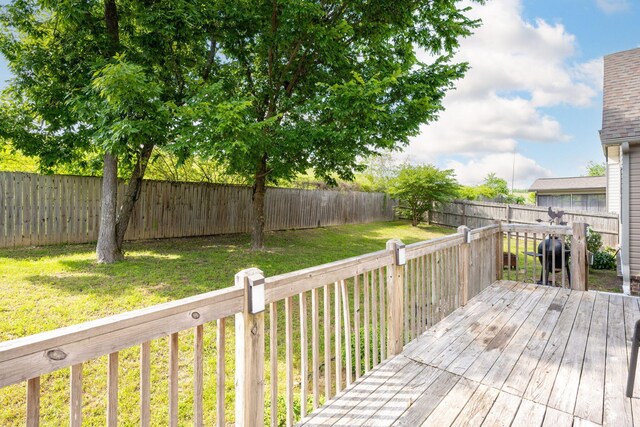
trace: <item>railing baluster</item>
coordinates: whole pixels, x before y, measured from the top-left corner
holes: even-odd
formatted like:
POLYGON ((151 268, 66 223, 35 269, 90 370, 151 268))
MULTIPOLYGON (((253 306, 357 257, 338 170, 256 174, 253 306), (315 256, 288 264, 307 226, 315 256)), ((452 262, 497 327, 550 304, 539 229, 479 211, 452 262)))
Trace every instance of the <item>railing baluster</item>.
POLYGON ((150 359, 150 342, 148 341, 142 343, 140 350, 140 423, 141 427, 148 427, 150 424, 150 368, 151 364, 150 359))
POLYGON ((537 233, 533 233, 533 251, 534 255, 532 263, 533 265, 533 283, 537 283, 537 278, 536 269, 538 261, 538 250, 537 237, 537 233))
POLYGON ((379 305, 380 331, 379 335, 380 343, 380 361, 386 360, 387 334, 386 309, 386 294, 389 286, 385 282, 385 277, 382 268, 378 268, 378 279, 380 294, 379 292, 380 301, 379 305))
POLYGON ((40 377, 36 377, 28 380, 27 383, 27 427, 35 427, 39 426, 40 414, 40 377))
POLYGON ((118 377, 119 357, 118 352, 109 353, 108 364, 108 376, 107 393, 108 397, 107 402, 107 426, 112 427, 117 426, 118 421, 118 377))
POLYGON ((277 302, 272 302, 269 306, 269 316, 270 335, 269 339, 270 351, 270 404, 271 408, 270 421, 272 427, 277 427, 278 423, 278 359, 277 336, 277 325, 278 321, 277 316, 277 302))
POLYGON ((83 363, 71 365, 70 394, 70 427, 81 427, 82 423, 82 377, 83 363))
POLYGON ((417 262, 419 266, 419 304, 420 309, 419 311, 420 315, 419 320, 419 327, 418 334, 420 335, 423 333, 425 325, 425 272, 424 274, 425 269, 424 264, 425 266, 424 255, 418 258, 417 262))
POLYGON ((286 341, 285 345, 286 349, 286 425, 289 426, 293 425, 294 419, 294 396, 293 389, 294 385, 293 358, 293 331, 292 322, 293 316, 292 312, 293 308, 293 297, 287 297, 285 300, 285 337, 286 341))
POLYGON ((553 286, 555 287, 557 286, 556 275, 556 249, 555 251, 557 241, 557 237, 556 235, 552 235, 551 246, 551 253, 552 261, 551 266, 552 276, 553 286))
POLYGON ((372 318, 372 349, 373 357, 372 359, 373 367, 377 366, 378 362, 379 348, 378 334, 377 311, 377 305, 378 297, 377 292, 376 277, 375 270, 371 272, 371 298, 372 302, 371 306, 372 318))
POLYGON ((507 269, 508 275, 507 279, 512 281, 511 266, 512 268, 511 257, 511 232, 507 232, 507 269))
POLYGON ((352 362, 351 339, 350 309, 346 281, 341 279, 340 284, 342 298, 343 316, 345 336, 345 346, 346 368, 346 385, 349 386, 352 382, 352 362))
POLYGON ((562 287, 564 288, 566 287, 565 282, 565 253, 564 236, 561 241, 561 261, 562 281, 562 287))
POLYGON ((519 251, 520 241, 520 233, 516 231, 516 238, 515 255, 516 263, 515 280, 518 281, 519 277, 519 267, 520 269, 519 261, 519 257, 520 249, 519 251))
POLYGON ((169 425, 172 427, 178 427, 178 411, 179 391, 178 380, 179 358, 179 348, 178 333, 172 333, 169 338, 169 425))
POLYGON ((371 353, 370 340, 371 342, 370 329, 370 293, 369 272, 365 272, 363 275, 364 283, 363 282, 364 292, 364 319, 363 317, 364 325, 364 350, 365 354, 364 356, 365 372, 369 371, 371 366, 370 363, 371 353))
POLYGON ((354 323, 355 345, 355 380, 359 379, 361 372, 361 351, 360 322, 360 275, 356 275, 354 278, 354 323))
POLYGON ((408 279, 410 284, 411 292, 411 300, 410 315, 412 320, 411 323, 411 334, 413 340, 417 337, 418 323, 419 319, 417 315, 417 298, 416 291, 417 293, 416 278, 416 260, 414 259, 406 263, 409 275, 408 279))
POLYGON ((523 280, 526 284, 527 281, 528 269, 528 255, 525 253, 529 251, 528 246, 528 234, 526 231, 524 234, 524 251, 523 249, 524 255, 524 275, 523 280))
POLYGON ((338 282, 334 282, 334 312, 335 342, 335 367, 336 389, 336 393, 339 393, 342 389, 342 349, 341 316, 340 291, 338 282))
POLYGON ((216 344, 217 355, 216 390, 216 409, 216 423, 218 427, 224 427, 226 423, 225 410, 225 394, 226 380, 225 357, 226 331, 225 318, 217 319, 216 344))
POLYGON ((304 292, 299 294, 300 326, 300 339, 301 353, 300 366, 301 364, 300 373, 301 382, 300 387, 300 409, 302 418, 306 417, 307 407, 307 391, 308 369, 308 340, 307 333, 308 329, 307 318, 307 300, 304 292))
POLYGON ((203 337, 204 329, 203 325, 199 325, 194 328, 194 425, 198 427, 203 426, 203 379, 204 375, 203 368, 203 337))
POLYGON ((330 293, 329 285, 324 285, 324 338, 325 374, 325 401, 328 401, 332 396, 331 377, 332 379, 331 366, 331 338, 330 293))
POLYGON ((319 404, 319 328, 319 297, 318 288, 314 288, 311 292, 312 310, 312 364, 313 376, 312 380, 313 398, 313 410, 317 409, 319 404))
POLYGON ((547 244, 546 240, 547 238, 547 234, 543 231, 542 238, 542 270, 541 275, 542 273, 542 279, 541 283, 545 285, 548 285, 547 257, 547 244))
MULTIPOLYGON (((407 278, 406 287, 406 291, 403 296, 403 303, 405 308, 403 316, 404 327, 403 330, 403 334, 404 344, 408 343, 411 339, 410 328, 410 316, 411 312, 410 307, 410 283, 408 279, 409 275, 408 270, 405 276, 407 278)), ((404 268, 409 269, 410 267, 410 262, 408 262, 404 268)))

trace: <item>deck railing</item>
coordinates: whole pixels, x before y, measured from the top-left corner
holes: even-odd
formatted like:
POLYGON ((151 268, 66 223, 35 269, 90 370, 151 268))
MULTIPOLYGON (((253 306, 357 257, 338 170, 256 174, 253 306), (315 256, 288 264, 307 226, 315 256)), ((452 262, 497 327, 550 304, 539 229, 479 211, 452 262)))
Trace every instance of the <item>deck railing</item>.
MULTIPOLYGON (((164 404, 165 399, 151 399, 151 367, 158 363, 167 366, 168 425, 175 426, 190 421, 197 426, 205 425, 205 415, 215 413, 215 422, 220 426, 233 422, 238 426, 273 425, 291 425, 328 400, 386 359, 402 351, 402 347, 498 279, 515 273, 507 269, 503 277, 502 264, 505 245, 509 256, 521 253, 520 238, 524 248, 529 248, 531 236, 542 238, 548 234, 573 236, 572 248, 574 261, 579 247, 585 247, 578 228, 497 224, 472 231, 465 227, 448 236, 405 246, 398 240, 389 241, 385 250, 280 275, 264 278, 260 270, 253 268, 239 272, 233 287, 7 342, 0 344, 0 388, 26 381, 26 406, 24 418, 28 426, 38 426, 40 420, 41 376, 70 367, 69 424, 74 426, 82 424, 83 406, 83 365, 102 356, 107 356, 106 425, 118 425, 118 393, 124 369, 120 368, 120 352, 139 348, 139 425, 148 426, 156 412, 151 402, 164 404), (185 375, 190 375, 192 415, 178 412, 185 375), (204 406, 205 382, 216 390, 215 408, 204 406), (205 332, 214 321, 215 353, 204 341, 205 332), (233 399, 225 394, 227 372, 235 376, 233 399), (186 352, 178 344, 193 333, 193 347, 186 352), (157 344, 169 336, 166 350, 157 344), (235 364, 227 362, 235 347, 235 364), (235 327, 235 334, 227 335, 225 330, 235 327), (189 360, 190 370, 178 362, 189 360), (235 403, 235 415, 230 410, 230 401, 235 403)), ((515 274, 518 275, 521 258, 517 258, 515 274)), ((64 395, 51 398, 67 399, 64 395)))

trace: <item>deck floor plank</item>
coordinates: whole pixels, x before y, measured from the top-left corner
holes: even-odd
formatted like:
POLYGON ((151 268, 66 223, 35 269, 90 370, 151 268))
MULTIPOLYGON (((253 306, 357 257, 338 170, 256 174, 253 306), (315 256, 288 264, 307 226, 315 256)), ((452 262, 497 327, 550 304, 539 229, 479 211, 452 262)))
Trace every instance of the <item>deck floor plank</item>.
POLYGON ((480 366, 476 367, 472 366, 465 375, 469 378, 480 381, 484 384, 500 389, 513 369, 532 336, 533 336, 541 321, 549 311, 550 305, 554 303, 563 305, 566 300, 566 294, 558 295, 558 288, 549 288, 536 307, 501 353, 486 373, 480 366))
POLYGON ((556 299, 549 307, 547 313, 528 342, 526 347, 513 368, 503 385, 502 389, 510 393, 522 396, 530 382, 532 376, 545 349, 555 327, 559 319, 570 300, 571 293, 564 290, 560 290, 556 299))
POLYGON ((628 371, 624 324, 623 297, 611 295, 609 301, 607 339, 607 347, 604 400, 604 421, 603 425, 612 426, 633 425, 630 399, 625 397, 626 380, 628 371))
POLYGON ((547 405, 556 409, 572 414, 574 410, 583 364, 588 334, 592 316, 595 299, 595 294, 591 293, 584 293, 578 311, 566 348, 565 352, 559 367, 557 376, 547 405))
POLYGON ((605 371, 606 345, 607 320, 608 314, 609 298, 608 294, 598 293, 596 296, 587 343, 576 403, 573 413, 578 417, 598 424, 602 424, 605 371))
POLYGON ((506 427, 510 426, 517 412, 521 402, 521 398, 517 396, 504 392, 500 392, 494 404, 485 419, 482 425, 488 427, 506 427))
POLYGON ((452 426, 457 427, 464 426, 469 427, 481 425, 499 394, 499 390, 481 384, 476 390, 469 400, 452 425, 452 426))
POLYGON ((471 381, 462 377, 457 383, 423 423, 421 427, 439 427, 445 425, 451 425, 457 417, 478 387, 479 383, 471 381))
POLYGON ((640 299, 607 293, 585 292, 500 281, 492 285, 406 346, 402 353, 383 362, 301 422, 305 426, 440 426, 520 426, 591 426, 595 425, 632 426, 634 418, 640 423, 640 380, 633 399, 624 397, 633 324, 640 316, 640 299))
POLYGON ((525 321, 549 288, 545 288, 531 285, 532 294, 520 305, 512 304, 502 313, 504 316, 496 318, 474 342, 468 346, 452 364, 448 370, 454 373, 464 374, 466 378, 481 380, 494 363, 525 321))
POLYGON ((529 400, 523 399, 517 412, 512 424, 514 426, 521 426, 538 427, 542 425, 546 410, 545 406, 529 400))

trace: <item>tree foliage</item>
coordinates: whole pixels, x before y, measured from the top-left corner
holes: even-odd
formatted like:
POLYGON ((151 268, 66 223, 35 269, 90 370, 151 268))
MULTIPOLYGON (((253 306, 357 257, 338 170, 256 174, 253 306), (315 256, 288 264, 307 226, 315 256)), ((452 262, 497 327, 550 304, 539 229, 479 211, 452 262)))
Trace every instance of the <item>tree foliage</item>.
POLYGON ((101 231, 98 243, 98 259, 109 262, 121 258, 122 242, 148 161, 154 148, 174 141, 180 136, 184 121, 192 121, 193 106, 186 103, 198 93, 203 76, 207 71, 209 21, 214 3, 195 4, 189 1, 91 0, 79 2, 75 0, 15 0, 0 8, 0 51, 7 58, 9 67, 14 76, 0 101, 0 134, 27 155, 38 156, 41 168, 49 171, 70 164, 80 168, 95 168, 94 160, 103 167, 103 201, 101 213, 101 231), (116 178, 121 167, 131 178, 116 217, 116 178), (109 244, 101 245, 104 238, 109 244))
MULTIPOLYGON (((358 160, 379 151, 393 149, 407 144, 410 136, 417 134, 420 125, 436 120, 445 93, 466 70, 466 65, 452 63, 452 56, 460 37, 466 36, 478 23, 467 18, 455 0, 317 2, 310 0, 288 0, 261 2, 240 0, 232 2, 220 2, 219 16, 211 37, 218 49, 211 84, 224 99, 205 111, 194 131, 211 136, 205 141, 198 141, 197 151, 208 154, 225 164, 229 172, 250 178, 254 185, 254 208, 253 247, 262 248, 266 183, 290 178, 313 169, 314 175, 330 183, 337 178, 351 180, 362 167, 358 160), (427 62, 421 62, 415 52, 419 48, 432 58, 427 62)), ((184 152, 194 151, 186 146, 184 152)))
POLYGON ((606 173, 606 166, 604 162, 600 163, 597 163, 593 161, 589 161, 586 167, 587 175, 588 176, 604 176, 606 173))
POLYGON ((399 200, 400 205, 410 217, 413 226, 417 226, 427 212, 432 211, 436 203, 443 203, 451 200, 458 195, 459 186, 456 180, 454 171, 450 169, 442 170, 432 165, 413 166, 405 165, 400 170, 396 178, 391 181, 389 192, 391 196, 399 200))

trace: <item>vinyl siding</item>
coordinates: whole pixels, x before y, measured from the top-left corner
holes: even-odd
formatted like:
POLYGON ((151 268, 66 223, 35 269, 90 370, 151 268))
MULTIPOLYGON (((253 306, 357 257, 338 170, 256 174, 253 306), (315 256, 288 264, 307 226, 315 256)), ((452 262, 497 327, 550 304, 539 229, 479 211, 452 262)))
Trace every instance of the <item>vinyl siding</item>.
POLYGON ((629 151, 629 244, 629 260, 631 276, 640 276, 640 144, 631 144, 629 151))
POLYGON ((621 207, 621 181, 620 158, 620 146, 607 147, 607 212, 620 213, 621 207))

